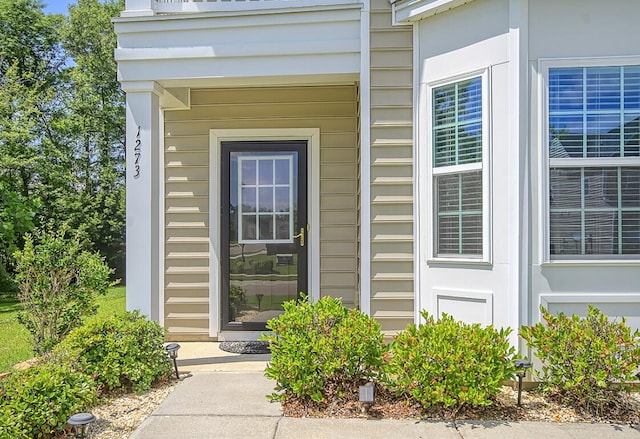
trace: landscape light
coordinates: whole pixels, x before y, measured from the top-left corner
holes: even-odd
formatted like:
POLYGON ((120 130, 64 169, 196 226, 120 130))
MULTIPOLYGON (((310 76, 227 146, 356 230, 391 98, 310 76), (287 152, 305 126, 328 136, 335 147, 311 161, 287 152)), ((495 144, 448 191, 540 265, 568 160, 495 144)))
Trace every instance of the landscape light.
POLYGON ((359 401, 362 405, 364 412, 368 413, 370 408, 374 401, 375 385, 372 381, 360 386, 359 387, 359 401))
POLYGON ((73 415, 68 419, 67 423, 72 427, 74 434, 75 438, 85 438, 88 430, 89 424, 95 421, 96 417, 90 413, 78 413, 73 415))
POLYGON ((514 363, 517 370, 516 374, 518 378, 518 392, 517 405, 521 407, 521 399, 522 383, 523 379, 526 374, 526 370, 532 367, 532 363, 526 360, 518 359, 514 363))
POLYGON ((180 349, 180 345, 176 343, 169 343, 165 348, 166 351, 168 355, 173 361, 176 377, 178 380, 180 379, 178 370, 177 365, 178 350, 180 349))

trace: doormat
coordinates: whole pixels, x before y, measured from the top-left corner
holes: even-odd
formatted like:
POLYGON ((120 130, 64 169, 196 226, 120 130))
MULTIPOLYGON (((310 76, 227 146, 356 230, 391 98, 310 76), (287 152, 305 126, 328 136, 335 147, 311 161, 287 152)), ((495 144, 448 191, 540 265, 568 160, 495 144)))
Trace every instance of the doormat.
POLYGON ((230 341, 228 342, 221 342, 219 346, 221 350, 232 353, 245 354, 270 354, 269 343, 265 341, 230 341))

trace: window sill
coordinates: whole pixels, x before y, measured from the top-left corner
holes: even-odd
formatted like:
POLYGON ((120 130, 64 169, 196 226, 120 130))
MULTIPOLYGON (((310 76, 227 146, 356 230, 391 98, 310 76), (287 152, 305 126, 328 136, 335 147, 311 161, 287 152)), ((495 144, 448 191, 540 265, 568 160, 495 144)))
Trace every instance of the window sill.
POLYGON ((545 267, 635 267, 640 266, 640 259, 616 260, 608 260, 598 259, 590 260, 568 259, 566 260, 554 260, 544 261, 540 263, 540 266, 545 267))
POLYGON ((426 261, 428 266, 450 267, 461 266, 466 266, 482 268, 491 268, 493 265, 491 261, 484 259, 458 258, 431 258, 426 261))

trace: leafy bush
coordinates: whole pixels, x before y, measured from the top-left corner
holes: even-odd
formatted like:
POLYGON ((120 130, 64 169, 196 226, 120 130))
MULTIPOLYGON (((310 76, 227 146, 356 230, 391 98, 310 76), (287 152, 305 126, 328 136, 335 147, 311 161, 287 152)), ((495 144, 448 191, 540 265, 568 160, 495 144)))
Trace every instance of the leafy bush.
POLYGON ((382 355, 385 350, 380 326, 375 320, 356 310, 344 308, 340 299, 325 297, 312 304, 305 298, 298 301, 289 301, 284 303, 284 313, 277 318, 267 322, 267 326, 273 333, 265 336, 261 339, 269 341, 272 358, 265 371, 266 377, 276 380, 276 391, 269 397, 281 401, 287 393, 301 397, 308 397, 317 402, 322 401, 328 394, 329 389, 337 392, 350 391, 362 381, 375 376, 382 362, 382 355))
POLYGON ((66 428, 68 418, 75 413, 85 411, 97 402, 98 397, 95 382, 88 376, 82 373, 74 371, 68 364, 56 364, 52 362, 45 362, 23 371, 17 372, 0 381, 0 438, 23 438, 50 437, 66 428))
POLYGON ((512 378, 514 373, 513 358, 515 351, 507 339, 511 329, 497 330, 490 326, 484 328, 477 324, 467 324, 457 321, 445 314, 438 320, 423 310, 424 324, 418 325, 409 325, 406 330, 396 336, 391 346, 389 360, 384 366, 389 386, 400 394, 408 394, 426 408, 433 405, 442 404, 447 407, 458 408, 465 404, 478 406, 489 405, 499 392, 504 380, 512 378))
POLYGON ((640 362, 640 335, 638 331, 633 331, 625 324, 625 320, 611 322, 601 311, 590 305, 586 317, 582 318, 576 315, 569 317, 562 313, 555 315, 549 313, 545 308, 541 307, 544 323, 540 322, 534 326, 521 328, 520 335, 535 351, 536 355, 542 363, 542 368, 537 374, 544 383, 543 391, 560 395, 575 404, 590 410, 598 411, 611 401, 616 392, 620 390, 619 382, 635 380, 634 374, 640 362))
POLYGON ((77 328, 57 347, 56 351, 73 353, 79 364, 86 374, 93 376, 103 389, 110 390, 122 387, 130 387, 135 391, 143 391, 149 389, 152 384, 171 375, 172 364, 165 352, 163 344, 164 331, 157 322, 148 321, 136 312, 128 312, 104 319, 93 318, 81 327, 77 328))
POLYGON ((40 231, 36 233, 36 243, 31 235, 26 235, 24 249, 15 253, 17 264, 17 279, 20 291, 18 297, 24 310, 19 315, 20 322, 26 326, 32 336, 35 350, 39 353, 47 352, 75 327, 80 325, 84 316, 95 314, 96 310, 95 295, 105 294, 110 285, 109 276, 111 271, 102 258, 96 253, 90 253, 82 250, 78 237, 66 238, 68 228, 64 227, 58 231, 40 231))

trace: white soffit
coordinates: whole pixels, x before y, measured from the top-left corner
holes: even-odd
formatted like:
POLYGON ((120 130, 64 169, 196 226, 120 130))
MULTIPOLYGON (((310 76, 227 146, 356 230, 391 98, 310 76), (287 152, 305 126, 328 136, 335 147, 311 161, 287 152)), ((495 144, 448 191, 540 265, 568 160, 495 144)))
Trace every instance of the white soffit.
POLYGON ((206 13, 143 17, 122 17, 114 20, 118 43, 114 54, 118 64, 120 81, 172 81, 184 79, 259 77, 263 76, 332 75, 357 74, 360 69, 361 12, 363 3, 340 1, 332 7, 327 3, 317 8, 308 7, 294 8, 298 0, 272 3, 291 5, 286 9, 256 11, 252 10, 224 13, 206 13))
POLYGON ((472 0, 390 0, 393 6, 394 18, 394 24, 404 24, 421 20, 474 1, 472 0))

